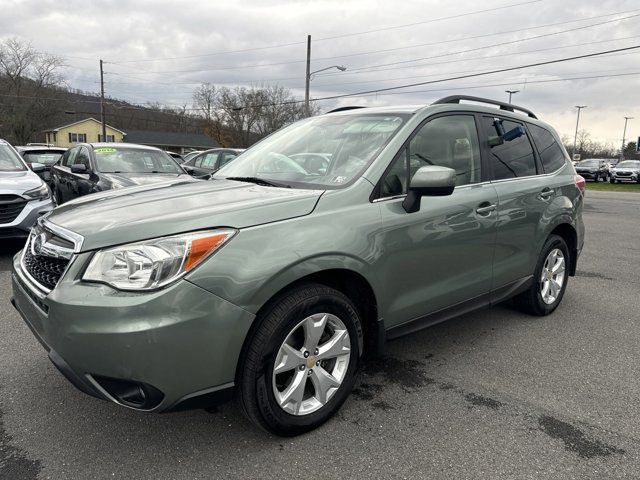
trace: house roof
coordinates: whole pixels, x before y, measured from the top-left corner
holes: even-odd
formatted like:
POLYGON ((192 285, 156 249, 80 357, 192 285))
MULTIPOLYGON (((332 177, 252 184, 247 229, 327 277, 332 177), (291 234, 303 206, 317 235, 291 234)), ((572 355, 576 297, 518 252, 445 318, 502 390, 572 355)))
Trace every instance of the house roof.
POLYGON ((124 141, 128 143, 134 143, 157 146, 170 147, 184 147, 199 148, 203 149, 221 147, 214 139, 203 134, 172 132, 131 130, 127 132, 124 141))
MULTIPOLYGON (((58 127, 45 130, 45 132, 56 132, 62 129, 89 121, 92 121, 101 125, 101 122, 92 117, 89 117, 69 124, 58 127)), ((120 133, 124 135, 126 135, 126 133, 108 124, 105 126, 120 133)))

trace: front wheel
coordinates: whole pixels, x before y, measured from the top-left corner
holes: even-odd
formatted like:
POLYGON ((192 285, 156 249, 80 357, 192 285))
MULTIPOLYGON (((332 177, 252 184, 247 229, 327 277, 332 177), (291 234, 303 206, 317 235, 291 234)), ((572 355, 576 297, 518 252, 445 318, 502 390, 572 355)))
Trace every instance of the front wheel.
POLYGON ((567 286, 570 257, 568 248, 564 239, 557 235, 551 235, 546 242, 541 252, 534 274, 532 285, 528 290, 519 295, 514 299, 517 306, 523 311, 532 315, 543 316, 552 313, 560 304, 567 286))
POLYGON ((612 177, 611 177, 609 181, 611 183, 609 184, 613 184, 617 183, 617 180, 612 177))
POLYGON ((237 394, 241 409, 252 422, 270 432, 284 436, 298 435, 318 427, 332 416, 347 398, 354 384, 361 354, 362 340, 362 325, 356 308, 347 297, 337 290, 319 284, 307 284, 299 287, 283 295, 262 315, 257 318, 257 326, 248 341, 239 370, 237 394))

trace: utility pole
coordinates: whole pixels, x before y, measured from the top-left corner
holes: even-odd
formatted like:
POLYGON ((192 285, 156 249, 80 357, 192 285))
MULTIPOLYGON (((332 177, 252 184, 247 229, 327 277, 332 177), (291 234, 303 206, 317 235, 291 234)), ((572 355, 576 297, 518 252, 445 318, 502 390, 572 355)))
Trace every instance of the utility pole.
POLYGON ((305 107, 306 117, 310 116, 310 108, 309 101, 311 73, 310 72, 311 45, 311 35, 307 35, 307 46, 306 69, 306 75, 305 98, 305 107))
POLYGON ((509 98, 508 103, 511 103, 512 95, 512 94, 519 93, 519 90, 507 90, 504 92, 509 93, 509 98))
POLYGON ((626 134, 627 124, 628 120, 633 119, 633 117, 626 117, 625 115, 625 122, 624 126, 622 142, 621 155, 621 159, 624 160, 624 154, 626 138, 626 134))
POLYGON ((104 97, 104 79, 103 64, 103 60, 100 59, 99 63, 100 65, 100 77, 101 91, 100 106, 100 110, 102 129, 102 141, 105 142, 107 141, 106 132, 105 114, 104 97))
POLYGON ((578 129, 581 109, 586 108, 588 107, 586 105, 578 106, 577 104, 576 108, 578 109, 577 114, 576 128, 575 131, 573 149, 572 154, 572 158, 574 154, 575 155, 576 146, 578 129))

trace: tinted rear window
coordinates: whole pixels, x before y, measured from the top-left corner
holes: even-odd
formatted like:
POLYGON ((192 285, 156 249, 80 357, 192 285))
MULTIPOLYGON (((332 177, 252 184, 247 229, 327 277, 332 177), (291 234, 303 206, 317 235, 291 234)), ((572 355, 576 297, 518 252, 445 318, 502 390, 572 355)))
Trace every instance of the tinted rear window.
POLYGON ((566 162, 563 150, 559 145, 552 134, 547 130, 534 124, 529 124, 528 126, 539 153, 543 167, 546 173, 554 172, 564 166, 566 162))

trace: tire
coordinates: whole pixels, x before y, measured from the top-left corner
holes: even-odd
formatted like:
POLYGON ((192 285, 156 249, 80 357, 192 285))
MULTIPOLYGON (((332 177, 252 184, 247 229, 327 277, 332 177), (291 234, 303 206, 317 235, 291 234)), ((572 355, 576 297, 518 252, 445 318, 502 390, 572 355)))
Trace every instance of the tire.
POLYGON ((612 176, 609 181, 610 184, 615 184, 616 182, 616 181, 612 176))
MULTIPOLYGON (((544 244, 534 272, 532 286, 526 291, 520 294, 514 298, 515 305, 522 311, 529 314, 537 316, 544 316, 553 312, 561 302, 567 286, 571 259, 567 245, 564 239, 557 235, 551 235, 544 244), (552 252, 560 251, 564 259, 563 268, 563 275, 561 285, 556 295, 551 295, 552 289, 559 283, 555 280, 554 287, 551 287, 551 280, 549 280, 549 286, 547 292, 548 296, 544 296, 543 272, 552 252)), ((554 275, 555 279, 557 280, 560 276, 554 275)))
MULTIPOLYGON (((256 324, 245 345, 238 370, 236 396, 241 409, 250 421, 269 432, 282 436, 293 436, 304 433, 318 427, 334 415, 348 396, 355 382, 362 350, 362 324, 357 310, 353 303, 341 292, 320 284, 304 284, 280 295, 256 320, 256 324), (331 341, 340 337, 339 355, 322 360, 322 366, 318 366, 323 355, 322 350, 329 343, 327 335, 331 341), (287 400, 287 392, 301 392, 293 385, 302 385, 301 401, 287 400), (324 333, 316 343, 309 339, 309 331, 317 333, 321 328, 324 333), (324 394, 318 392, 315 385, 321 381, 330 386, 324 394), (277 360, 282 372, 274 374, 277 360), (331 371, 330 384, 325 375, 331 371), (336 379, 340 379, 339 386, 335 386, 336 379)), ((291 398, 299 397, 292 393, 291 398)))

